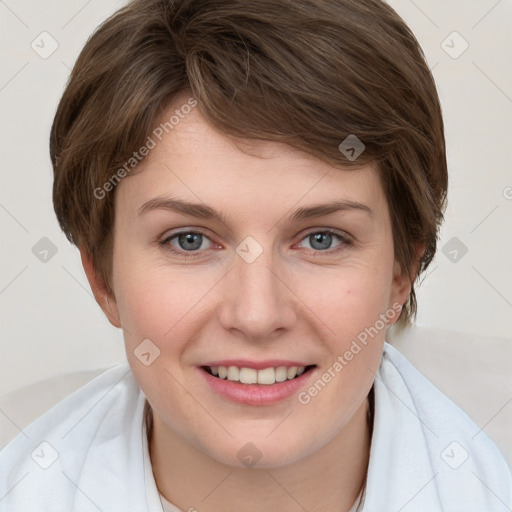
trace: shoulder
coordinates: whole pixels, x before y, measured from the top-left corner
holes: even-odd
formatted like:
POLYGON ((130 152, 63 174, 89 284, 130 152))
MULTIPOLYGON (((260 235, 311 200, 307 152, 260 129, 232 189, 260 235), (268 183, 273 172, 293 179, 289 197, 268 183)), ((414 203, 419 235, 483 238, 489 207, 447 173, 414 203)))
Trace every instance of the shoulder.
POLYGON ((386 400, 390 407, 394 407, 395 414, 410 426, 408 431, 402 431, 401 436, 410 437, 410 443, 402 438, 401 445, 405 451, 410 450, 409 457, 428 467, 425 475, 432 475, 432 487, 434 487, 445 510, 452 510, 456 503, 468 503, 466 510, 508 510, 512 503, 512 474, 503 456, 495 444, 486 434, 470 417, 412 365, 401 353, 389 344, 385 343, 382 360, 376 380, 376 385, 380 392, 381 403, 386 400))
POLYGON ((109 369, 61 401, 19 433, 0 453, 0 495, 3 499, 1 505, 14 512, 38 510, 54 507, 61 510, 63 506, 70 508, 75 498, 76 488, 71 484, 81 478, 83 470, 95 447, 100 444, 107 448, 111 439, 122 437, 126 425, 130 424, 134 411, 140 402, 140 391, 127 363, 109 369))

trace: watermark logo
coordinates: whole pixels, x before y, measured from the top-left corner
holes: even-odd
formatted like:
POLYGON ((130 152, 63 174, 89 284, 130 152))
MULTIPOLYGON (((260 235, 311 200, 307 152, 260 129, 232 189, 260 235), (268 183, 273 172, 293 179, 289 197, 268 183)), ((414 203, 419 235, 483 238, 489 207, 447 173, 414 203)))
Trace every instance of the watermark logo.
POLYGON ((262 457, 262 453, 252 442, 247 442, 237 453, 238 459, 247 467, 253 467, 262 457))
POLYGON ((37 446, 30 454, 32 459, 43 469, 47 469, 57 460, 59 456, 58 452, 54 449, 52 445, 46 441, 44 441, 37 446))
POLYGON ((454 263, 458 263, 464 256, 468 252, 468 248, 460 239, 456 237, 452 237, 442 248, 442 252, 448 259, 454 263))
POLYGON ((43 59, 47 59, 57 50, 59 46, 58 42, 54 39, 52 35, 45 31, 43 31, 33 40, 31 44, 31 48, 43 59))
POLYGON ((442 452, 441 457, 446 463, 449 467, 455 470, 460 468, 467 460, 469 458, 469 454, 465 448, 461 444, 456 441, 452 441, 442 452))
POLYGON ((262 254, 263 250, 261 246, 252 236, 248 236, 237 246, 236 251, 238 255, 248 263, 252 263, 262 254))
POLYGON ((459 32, 453 30, 441 43, 441 48, 454 60, 459 58, 468 48, 469 44, 459 32))
POLYGON ((32 252, 42 263, 46 263, 52 259, 58 251, 57 247, 48 237, 42 237, 32 248, 32 252))
POLYGON ((338 148, 340 152, 344 154, 347 159, 351 161, 355 161, 363 152, 365 149, 365 145, 355 134, 350 134, 339 144, 338 148))
POLYGON ((160 350, 156 344, 149 339, 145 339, 136 347, 133 353, 142 364, 146 366, 150 366, 160 355, 160 350))

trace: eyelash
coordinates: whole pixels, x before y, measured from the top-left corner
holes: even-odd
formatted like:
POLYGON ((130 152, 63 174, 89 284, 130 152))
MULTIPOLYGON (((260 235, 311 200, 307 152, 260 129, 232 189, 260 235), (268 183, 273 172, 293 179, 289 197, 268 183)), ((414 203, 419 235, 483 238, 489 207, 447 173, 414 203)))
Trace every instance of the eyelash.
MULTIPOLYGON (((201 256, 202 251, 198 250, 192 251, 176 250, 170 243, 170 241, 179 236, 185 234, 199 234, 211 241, 206 233, 200 230, 187 230, 178 232, 172 234, 159 241, 158 244, 171 252, 187 259, 193 259, 201 256)), ((302 241, 312 235, 317 233, 333 235, 339 238, 340 244, 333 249, 319 250, 310 249, 310 254, 317 255, 331 255, 345 249, 348 246, 354 245, 353 244, 352 240, 346 235, 336 231, 328 229, 323 230, 316 230, 306 233, 300 241, 302 241)))

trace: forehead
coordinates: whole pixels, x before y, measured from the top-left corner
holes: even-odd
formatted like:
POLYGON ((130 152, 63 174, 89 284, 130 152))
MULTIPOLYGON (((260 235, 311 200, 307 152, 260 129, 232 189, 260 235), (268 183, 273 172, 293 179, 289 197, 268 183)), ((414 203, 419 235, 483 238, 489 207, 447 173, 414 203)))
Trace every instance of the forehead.
MULTIPOLYGON (((211 204, 232 205, 234 210, 260 216, 262 210, 282 212, 283 208, 295 205, 334 201, 340 199, 371 203, 373 209, 385 207, 385 200, 376 168, 370 164, 357 169, 338 168, 290 145, 275 141, 253 140, 229 137, 211 126, 196 108, 179 117, 175 116, 175 122, 168 126, 147 156, 137 167, 136 172, 121 182, 116 195, 121 197, 118 202, 127 205, 140 205, 149 200, 166 194, 196 202, 211 204)), ((187 100, 188 96, 181 96, 166 108, 158 122, 162 126, 187 100)))

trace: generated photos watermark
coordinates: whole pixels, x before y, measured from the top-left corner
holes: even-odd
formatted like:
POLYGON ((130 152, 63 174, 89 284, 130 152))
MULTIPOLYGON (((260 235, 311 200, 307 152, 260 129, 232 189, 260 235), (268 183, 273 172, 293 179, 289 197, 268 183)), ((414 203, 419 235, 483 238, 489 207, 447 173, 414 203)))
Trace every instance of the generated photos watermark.
POLYGON ((163 136, 173 130, 192 110, 198 103, 196 99, 192 97, 179 108, 175 110, 173 115, 165 122, 160 123, 153 131, 151 135, 147 137, 145 144, 138 149, 138 151, 134 151, 131 157, 100 187, 94 188, 94 195, 96 199, 101 200, 105 198, 107 193, 115 189, 122 179, 131 173, 136 166, 149 154, 151 150, 155 148, 158 142, 162 141, 163 136))
POLYGON ((306 390, 299 393, 298 400, 302 405, 306 405, 326 387, 354 358, 367 345, 368 341, 376 336, 382 331, 386 329, 388 325, 387 321, 394 319, 401 311, 402 305, 396 301, 385 313, 380 314, 379 319, 371 326, 366 328, 358 334, 357 339, 353 340, 349 348, 342 355, 338 355, 333 364, 306 390))

